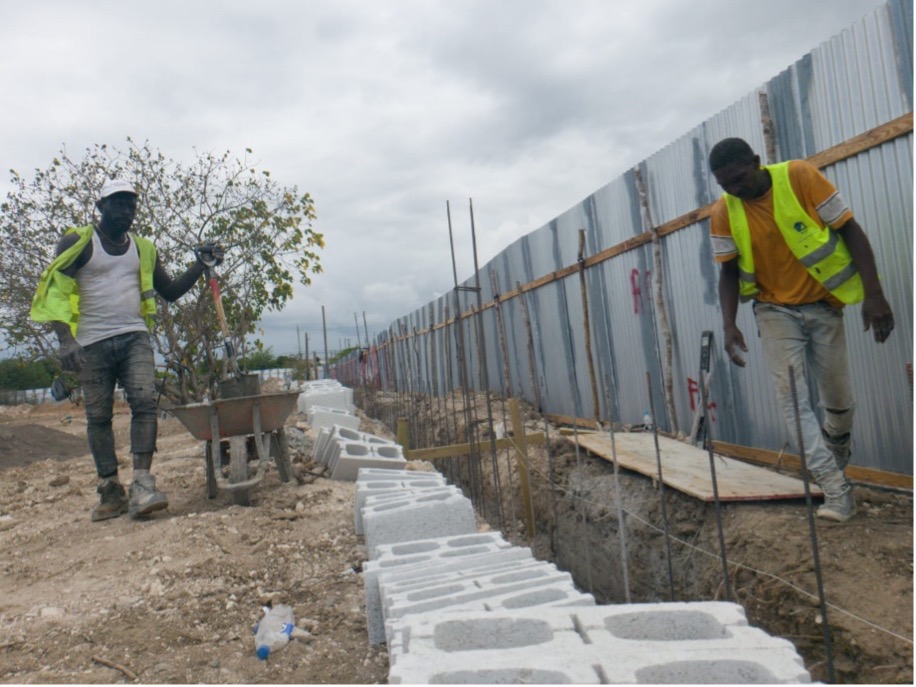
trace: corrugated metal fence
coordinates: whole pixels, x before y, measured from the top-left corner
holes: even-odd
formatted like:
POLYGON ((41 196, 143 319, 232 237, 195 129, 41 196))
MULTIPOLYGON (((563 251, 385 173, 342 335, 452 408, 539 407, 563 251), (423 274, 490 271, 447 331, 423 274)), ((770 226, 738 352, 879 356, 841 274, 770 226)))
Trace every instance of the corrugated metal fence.
POLYGON ((777 408, 749 305, 740 307, 738 322, 750 347, 746 369, 730 365, 722 352, 716 269, 708 237, 708 209, 721 192, 705 163, 711 146, 724 137, 741 136, 770 162, 805 157, 819 166, 844 195, 872 242, 887 297, 894 309, 897 327, 887 344, 879 345, 862 330, 859 305, 847 309, 847 330, 857 403, 853 464, 908 475, 913 473, 912 385, 906 370, 912 361, 913 185, 913 110, 912 0, 891 0, 726 110, 711 118, 547 224, 510 245, 457 290, 398 320, 375 339, 366 364, 342 360, 338 378, 372 379, 385 388, 438 394, 461 386, 505 392, 539 404, 545 413, 638 423, 652 400, 661 429, 688 431, 698 400, 700 336, 707 329, 717 336, 710 404, 713 439, 779 451, 790 438, 777 408), (467 358, 468 379, 463 381, 461 353, 467 358), (477 311, 477 284, 484 308, 477 311), (670 393, 663 390, 669 369, 670 393))

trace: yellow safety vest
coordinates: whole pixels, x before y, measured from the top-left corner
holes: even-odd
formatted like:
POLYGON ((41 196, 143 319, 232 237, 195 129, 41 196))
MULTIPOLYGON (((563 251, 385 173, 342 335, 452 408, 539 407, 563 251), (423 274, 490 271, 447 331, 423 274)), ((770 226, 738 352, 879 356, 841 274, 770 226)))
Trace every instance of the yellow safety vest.
MULTIPOLYGON (((789 162, 765 166, 770 173, 772 184, 774 219, 783 237, 794 256, 804 265, 810 275, 837 299, 846 304, 858 303, 864 299, 864 286, 847 247, 837 232, 823 225, 819 220, 809 216, 793 191, 789 178, 789 162)), ((739 251, 738 262, 740 296, 744 301, 759 293, 755 274, 750 231, 743 203, 740 198, 726 193, 724 197, 726 203, 732 235, 739 251)))
MULTIPOLYGON (((32 320, 40 322, 58 321, 68 323, 72 334, 76 334, 79 312, 79 291, 76 279, 63 274, 61 270, 71 266, 91 239, 94 227, 89 226, 68 229, 66 233, 77 233, 79 237, 76 243, 56 257, 42 273, 32 303, 30 314, 32 320)), ((138 236, 132 236, 139 252, 140 264, 141 314, 150 330, 154 327, 157 310, 153 277, 157 256, 156 248, 149 240, 138 236)))

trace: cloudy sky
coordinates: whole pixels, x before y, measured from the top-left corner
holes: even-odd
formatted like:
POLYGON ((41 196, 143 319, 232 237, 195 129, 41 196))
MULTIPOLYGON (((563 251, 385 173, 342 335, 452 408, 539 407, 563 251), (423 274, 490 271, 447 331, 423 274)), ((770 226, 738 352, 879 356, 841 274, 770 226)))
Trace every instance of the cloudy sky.
POLYGON ((312 193, 318 212, 317 230, 325 233, 324 270, 309 288, 299 286, 291 306, 263 321, 265 340, 277 354, 297 351, 296 326, 320 344, 322 304, 327 309, 329 348, 356 341, 354 312, 373 334, 454 286, 445 205, 451 201, 460 281, 473 274, 468 199, 473 198, 480 265, 521 236, 535 230, 701 122, 730 105, 881 4, 883 0, 373 0, 259 0, 0 1, 0 41, 7 59, 0 78, 4 117, 0 128, 1 194, 9 192, 7 169, 26 174, 46 166, 63 145, 72 153, 102 142, 123 148, 127 137, 148 142, 175 160, 191 160, 195 149, 242 154, 247 147, 279 183, 312 193))

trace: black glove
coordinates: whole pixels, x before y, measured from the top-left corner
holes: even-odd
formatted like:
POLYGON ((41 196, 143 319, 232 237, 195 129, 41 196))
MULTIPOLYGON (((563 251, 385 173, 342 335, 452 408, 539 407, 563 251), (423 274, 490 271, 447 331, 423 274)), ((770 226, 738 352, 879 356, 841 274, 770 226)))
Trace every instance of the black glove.
POLYGON ((217 243, 203 243, 198 245, 193 249, 196 257, 199 262, 208 267, 215 267, 222 263, 224 256, 224 252, 222 246, 217 243))
POLYGON ((61 343, 59 354, 62 370, 76 373, 80 371, 84 362, 83 348, 74 340, 71 339, 65 343, 61 343))

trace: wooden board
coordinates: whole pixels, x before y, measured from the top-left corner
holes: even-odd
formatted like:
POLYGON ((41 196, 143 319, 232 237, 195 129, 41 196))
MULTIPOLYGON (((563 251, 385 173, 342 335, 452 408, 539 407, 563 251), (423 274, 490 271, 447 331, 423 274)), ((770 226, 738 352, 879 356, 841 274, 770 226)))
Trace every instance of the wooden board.
MULTIPOLYGON (((741 501, 803 499, 805 495, 802 480, 716 454, 715 459, 716 478, 720 501, 741 501)), ((700 500, 713 501, 714 497, 708 451, 659 434, 658 438, 664 484, 700 500)), ((630 433, 621 432, 614 435, 617 458, 621 467, 638 472, 653 479, 658 480, 658 468, 653 434, 648 432, 630 433)), ((579 434, 579 446, 613 463, 613 454, 609 435, 605 433, 579 434)), ((822 492, 812 481, 810 488, 812 495, 821 496, 822 492)))

